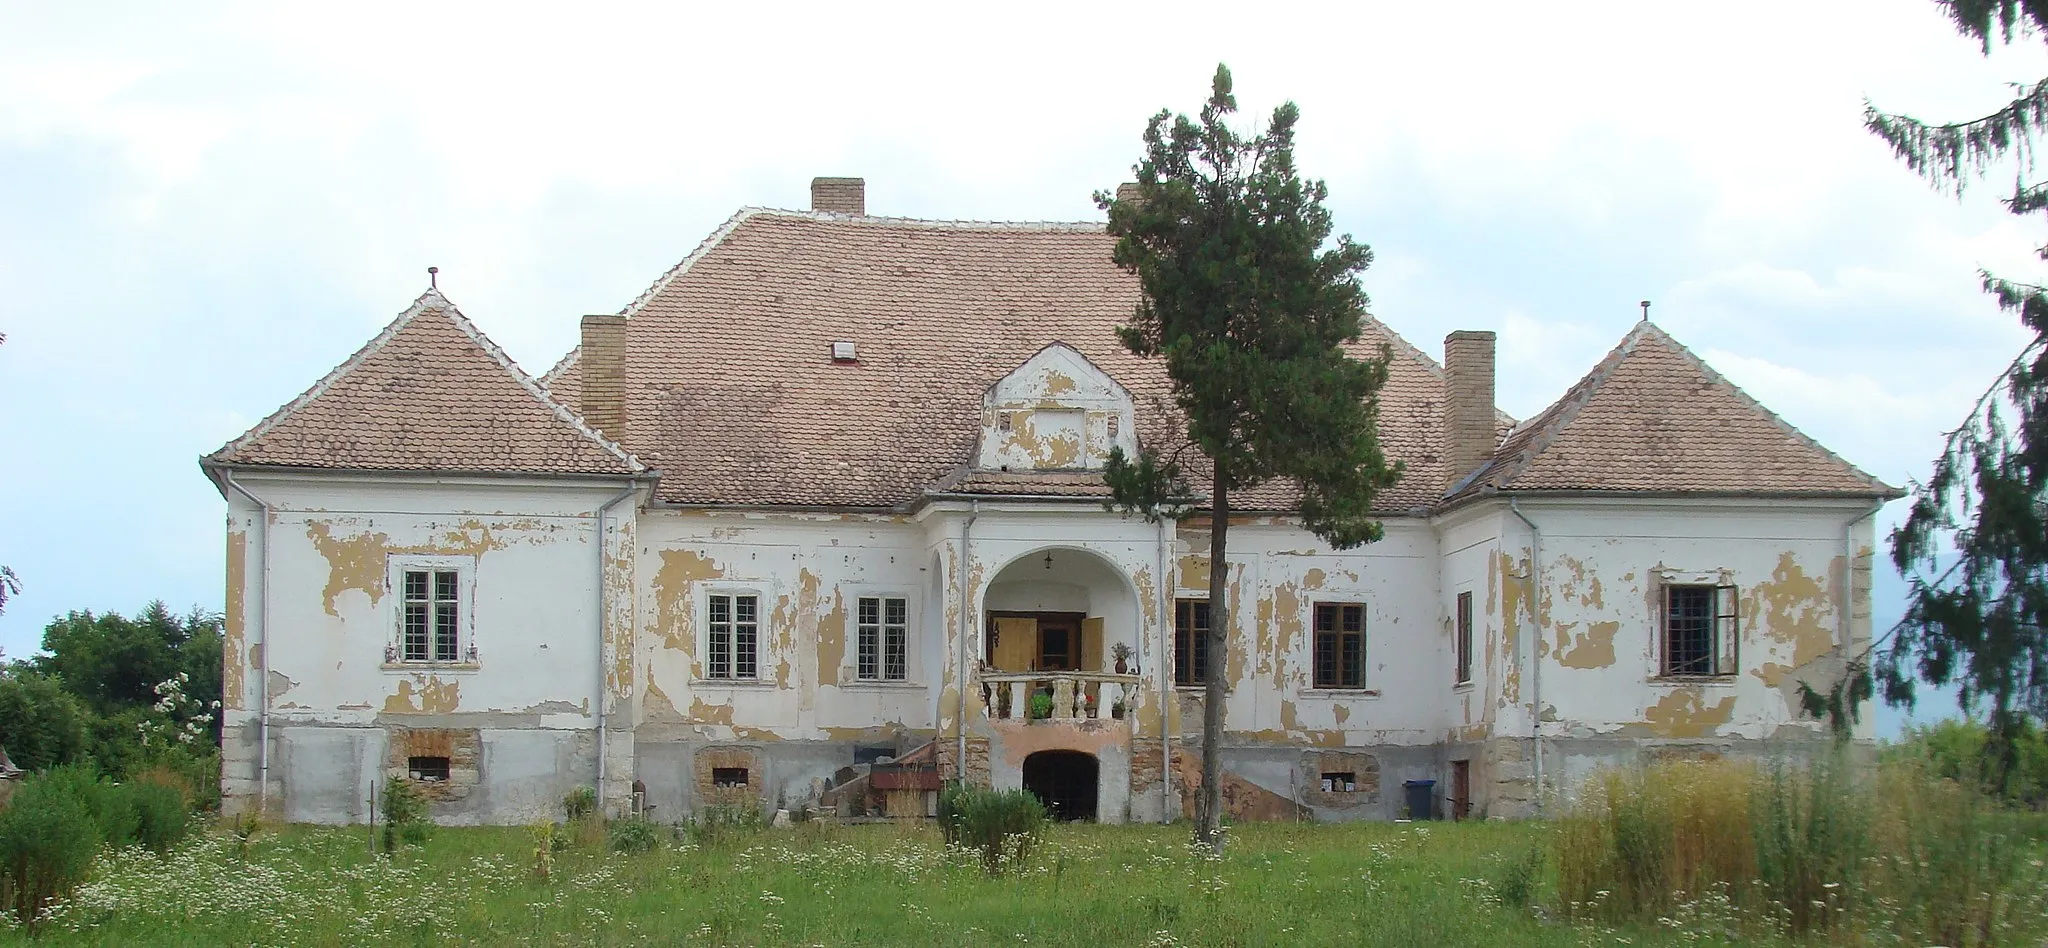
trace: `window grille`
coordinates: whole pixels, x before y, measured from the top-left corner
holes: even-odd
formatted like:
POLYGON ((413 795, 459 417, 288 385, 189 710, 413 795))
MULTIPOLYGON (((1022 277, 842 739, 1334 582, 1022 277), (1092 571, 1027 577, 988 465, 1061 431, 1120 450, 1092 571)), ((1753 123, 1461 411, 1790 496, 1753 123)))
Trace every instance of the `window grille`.
POLYGON ((705 677, 715 679, 753 679, 758 677, 758 596, 750 594, 713 594, 708 598, 707 615, 707 656, 705 677))
POLYGON ((1315 688, 1365 688, 1365 617, 1363 604, 1317 603, 1314 609, 1313 684, 1315 688))

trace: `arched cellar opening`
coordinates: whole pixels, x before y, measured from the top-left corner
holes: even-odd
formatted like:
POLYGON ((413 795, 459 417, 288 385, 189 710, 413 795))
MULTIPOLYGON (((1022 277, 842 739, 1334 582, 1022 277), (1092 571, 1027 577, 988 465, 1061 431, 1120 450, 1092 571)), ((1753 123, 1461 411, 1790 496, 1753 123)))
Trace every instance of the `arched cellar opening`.
POLYGON ((1097 758, 1085 752, 1066 750, 1032 752, 1025 760, 1022 769, 1023 786, 1043 803, 1053 818, 1062 821, 1094 821, 1097 816, 1099 765, 1097 758))

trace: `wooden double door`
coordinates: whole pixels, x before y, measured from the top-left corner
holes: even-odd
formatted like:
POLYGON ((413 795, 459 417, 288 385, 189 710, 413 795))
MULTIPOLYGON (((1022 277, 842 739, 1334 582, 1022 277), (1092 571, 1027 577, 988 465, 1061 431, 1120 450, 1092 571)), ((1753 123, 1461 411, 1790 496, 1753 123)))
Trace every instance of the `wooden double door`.
POLYGON ((1100 670, 1102 625, 1100 618, 1091 618, 1079 613, 1045 613, 991 612, 988 617, 985 660, 995 669, 1001 671, 1049 671, 1100 670))

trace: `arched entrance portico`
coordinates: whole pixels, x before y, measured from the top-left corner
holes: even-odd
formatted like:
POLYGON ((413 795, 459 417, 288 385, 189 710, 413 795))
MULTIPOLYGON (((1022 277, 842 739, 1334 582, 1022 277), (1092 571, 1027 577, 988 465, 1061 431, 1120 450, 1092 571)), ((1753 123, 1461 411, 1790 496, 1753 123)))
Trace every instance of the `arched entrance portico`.
POLYGON ((1029 754, 1022 767, 1023 787, 1040 800, 1054 819, 1062 821, 1096 821, 1099 795, 1100 765, 1096 757, 1085 752, 1070 750, 1048 750, 1029 754))
POLYGON ((1074 546, 1039 548, 1014 557, 992 578, 983 595, 982 660, 993 670, 1008 672, 1049 671, 1136 671, 1115 668, 1115 647, 1120 643, 1136 651, 1142 632, 1137 594, 1127 574, 1100 554, 1074 546))

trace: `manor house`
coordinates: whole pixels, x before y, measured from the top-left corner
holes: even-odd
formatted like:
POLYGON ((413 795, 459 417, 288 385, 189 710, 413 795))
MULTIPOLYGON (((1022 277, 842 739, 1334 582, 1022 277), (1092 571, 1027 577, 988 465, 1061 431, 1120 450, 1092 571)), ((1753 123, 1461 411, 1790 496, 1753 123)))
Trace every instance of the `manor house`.
POLYGON ((433 288, 322 380, 201 464, 228 502, 223 784, 231 808, 261 807, 290 821, 361 822, 387 774, 417 779, 444 823, 509 823, 546 817, 574 787, 594 786, 605 809, 677 820, 712 803, 922 813, 942 778, 1034 789, 1066 817, 1153 822, 1189 813, 1198 765, 1205 667, 1226 664, 1225 801, 1237 819, 1390 819, 1423 805, 1452 816, 1528 815, 1596 767, 1654 754, 1798 753, 1828 739, 1796 700, 1801 682, 1827 687, 1868 640, 1873 514, 1898 492, 1837 457, 1748 397, 1661 329, 1644 320, 1553 405, 1526 421, 1496 411, 1493 333, 1452 332, 1439 361, 1370 318, 1357 352, 1392 351, 1379 417, 1385 446, 1406 472, 1378 501, 1385 539, 1340 552, 1300 528, 1284 483, 1235 498, 1229 562, 1210 562, 1204 519, 1156 524, 1104 510, 1101 468, 1111 449, 1174 443, 1177 418, 1161 363, 1132 356, 1113 334, 1140 298, 1101 223, 983 223, 869 216, 860 179, 816 179, 809 210, 742 209, 617 314, 583 317, 580 345, 539 379, 523 371, 433 288), (1212 570, 1226 570, 1233 640, 1223 656, 1202 648, 1212 570))

